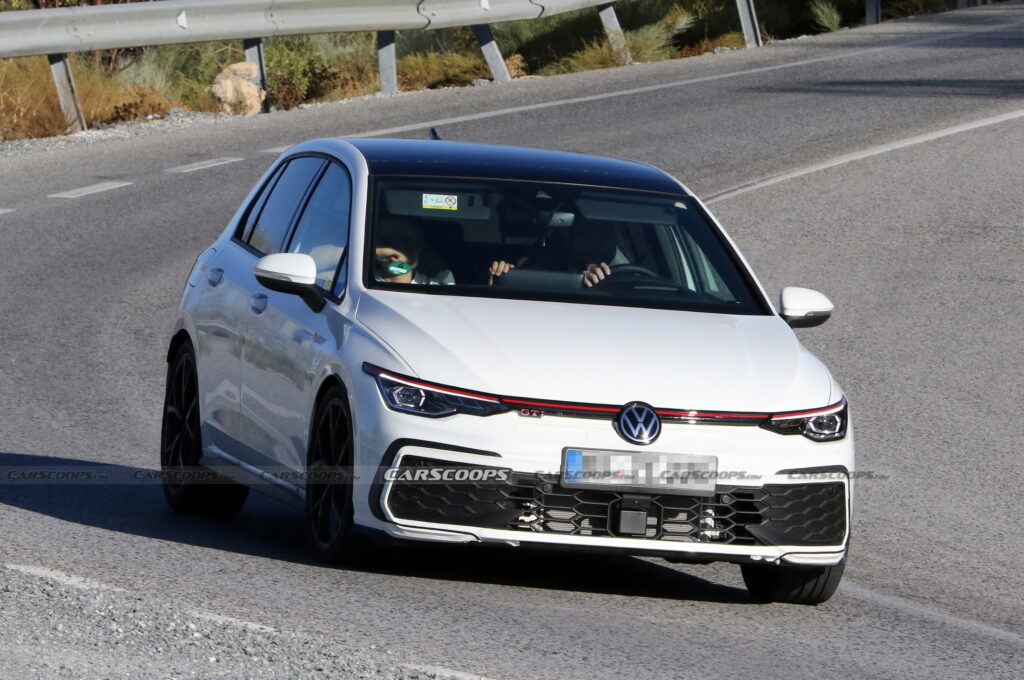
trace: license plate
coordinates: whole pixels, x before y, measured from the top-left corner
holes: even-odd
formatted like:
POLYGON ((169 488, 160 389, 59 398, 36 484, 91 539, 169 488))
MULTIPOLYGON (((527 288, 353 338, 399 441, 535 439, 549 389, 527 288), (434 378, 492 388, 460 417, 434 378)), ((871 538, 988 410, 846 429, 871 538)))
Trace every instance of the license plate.
POLYGON ((566 448, 563 452, 562 483, 565 487, 602 489, 632 492, 649 492, 663 494, 680 494, 704 496, 714 495, 717 472, 717 458, 712 456, 675 453, 631 452, 566 448))

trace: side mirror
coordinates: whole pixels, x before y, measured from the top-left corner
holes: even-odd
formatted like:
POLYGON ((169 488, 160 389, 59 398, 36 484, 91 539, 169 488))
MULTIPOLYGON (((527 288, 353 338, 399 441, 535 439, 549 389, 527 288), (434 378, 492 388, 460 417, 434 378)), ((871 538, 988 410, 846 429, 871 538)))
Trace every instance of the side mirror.
POLYGON ((793 328, 801 328, 818 326, 826 322, 830 317, 834 309, 833 303, 821 293, 811 289, 796 287, 786 287, 781 290, 779 309, 781 317, 793 328))
POLYGON ((270 290, 300 296, 315 313, 321 311, 325 305, 322 290, 317 283, 317 270, 315 261, 310 255, 298 253, 278 253, 265 256, 254 265, 254 275, 259 283, 270 290))

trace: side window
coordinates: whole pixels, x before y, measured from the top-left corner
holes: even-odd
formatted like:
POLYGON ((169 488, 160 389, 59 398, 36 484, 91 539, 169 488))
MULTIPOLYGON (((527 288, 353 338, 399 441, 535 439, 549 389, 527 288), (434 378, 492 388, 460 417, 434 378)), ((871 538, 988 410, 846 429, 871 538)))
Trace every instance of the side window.
POLYGON ((264 254, 279 252, 297 209, 309 186, 324 162, 321 158, 306 157, 293 160, 288 163, 270 193, 257 218, 248 240, 248 244, 264 254))
POLYGON ((338 276, 339 266, 348 243, 351 196, 351 182, 347 171, 339 165, 331 163, 313 191, 300 219, 288 248, 288 252, 309 254, 316 261, 318 282, 321 287, 338 295, 344 282, 344 275, 338 276))
POLYGON ((279 167, 273 175, 266 183, 262 191, 257 197, 245 218, 244 225, 239 233, 242 240, 248 243, 258 218, 267 200, 287 163, 279 167))

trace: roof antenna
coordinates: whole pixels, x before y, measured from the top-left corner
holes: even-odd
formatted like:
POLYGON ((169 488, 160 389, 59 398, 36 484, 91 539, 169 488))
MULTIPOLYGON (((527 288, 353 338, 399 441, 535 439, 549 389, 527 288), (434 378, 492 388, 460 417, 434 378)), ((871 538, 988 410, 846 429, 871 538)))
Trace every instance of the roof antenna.
POLYGON ((436 140, 440 141, 441 139, 434 127, 431 127, 428 133, 428 140, 436 140))

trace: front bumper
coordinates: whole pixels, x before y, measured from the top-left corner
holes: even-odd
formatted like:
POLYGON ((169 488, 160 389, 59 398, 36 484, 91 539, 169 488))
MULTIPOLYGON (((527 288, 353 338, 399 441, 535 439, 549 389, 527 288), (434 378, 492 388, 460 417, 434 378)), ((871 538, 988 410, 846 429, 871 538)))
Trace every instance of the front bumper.
MULTIPOLYGON (((849 487, 847 475, 833 472, 829 481, 751 486, 717 485, 713 497, 672 494, 630 493, 600 489, 565 488, 557 475, 525 473, 498 467, 446 461, 443 450, 430 452, 402 452, 392 466, 409 477, 384 482, 379 511, 400 530, 391 535, 431 540, 504 542, 512 544, 533 543, 615 549, 641 553, 671 553, 737 561, 781 560, 805 564, 833 564, 842 558, 848 530, 849 487), (430 481, 430 473, 445 470, 458 471, 463 481, 430 481)), ((421 445, 404 449, 426 449, 421 445)))
POLYGON ((760 561, 826 565, 838 563, 844 557, 849 531, 854 456, 852 426, 843 441, 815 443, 799 436, 784 436, 755 427, 666 424, 661 437, 650 449, 716 455, 719 480, 713 497, 567 489, 559 484, 562 447, 573 446, 615 450, 647 450, 624 443, 609 423, 557 417, 525 418, 512 413, 483 418, 460 415, 434 420, 388 411, 378 399, 354 401, 357 436, 356 524, 394 538, 461 543, 481 542, 602 549, 688 560, 760 561), (503 485, 414 484, 385 480, 385 469, 417 465, 457 465, 497 468, 509 472, 503 485), (646 513, 643 534, 622 535, 617 528, 623 501, 626 495, 643 497, 629 501, 646 513))

